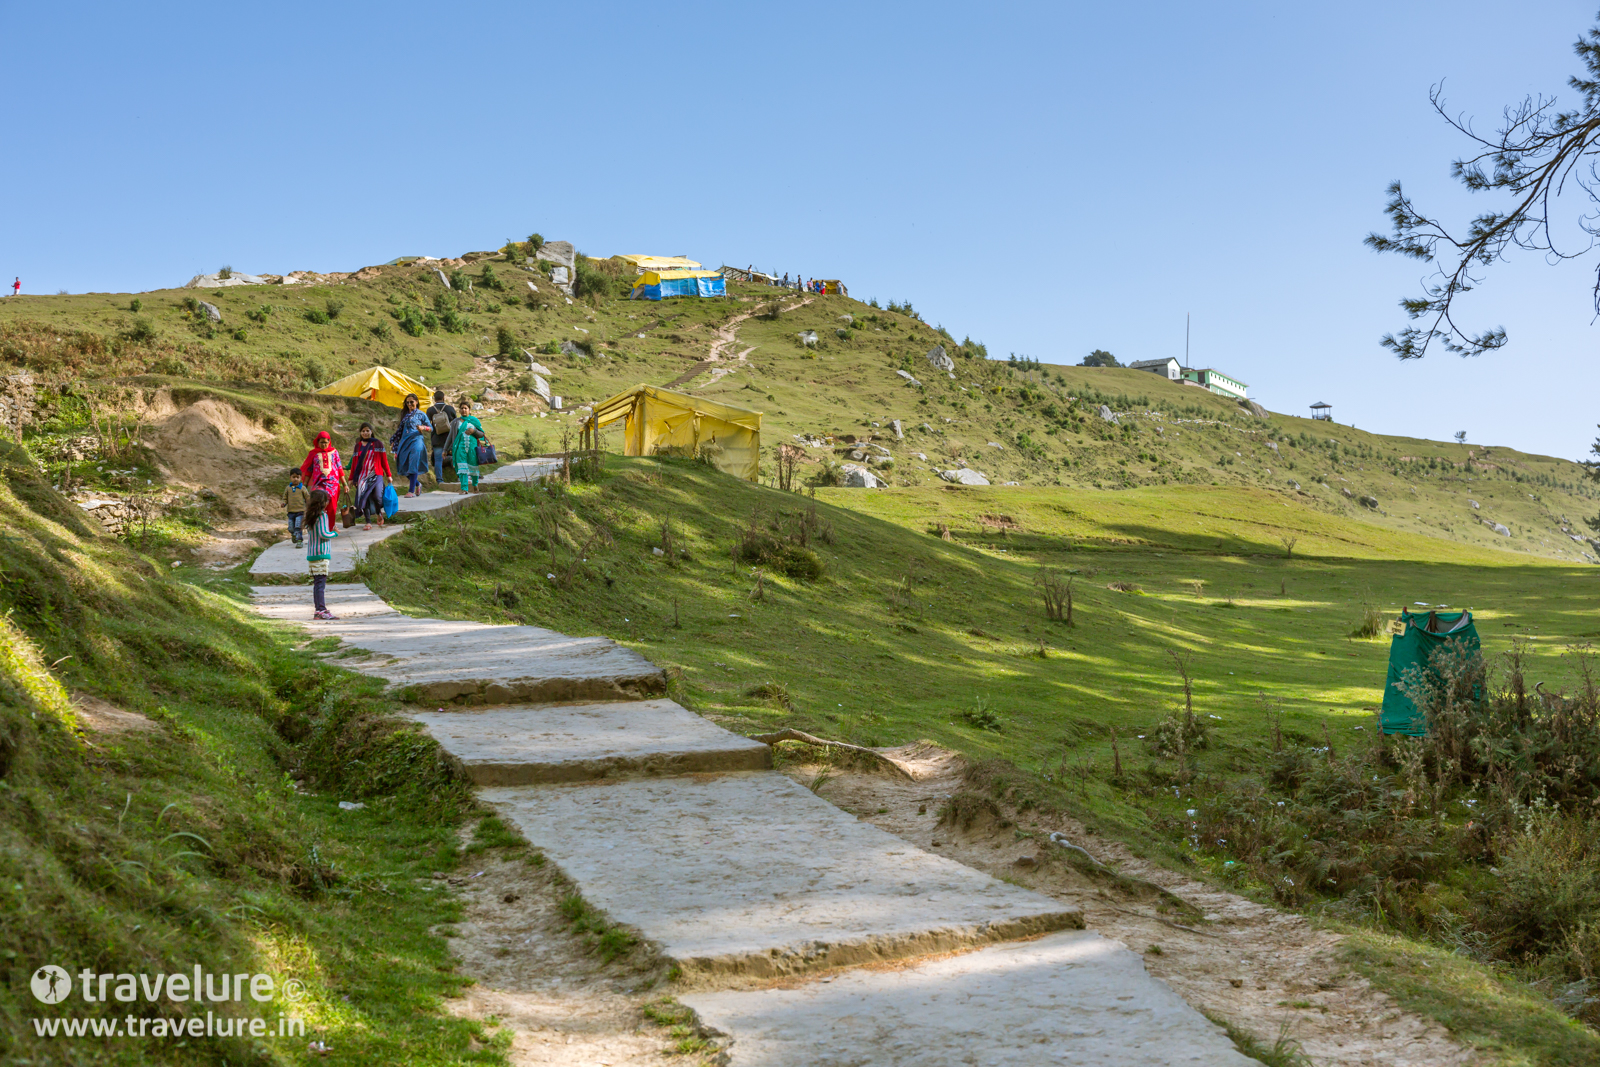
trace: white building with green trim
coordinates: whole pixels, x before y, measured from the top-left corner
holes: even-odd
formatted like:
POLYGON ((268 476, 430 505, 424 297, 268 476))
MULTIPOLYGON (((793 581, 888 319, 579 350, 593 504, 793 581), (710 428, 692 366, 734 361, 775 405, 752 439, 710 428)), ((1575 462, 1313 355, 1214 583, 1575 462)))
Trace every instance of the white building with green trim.
POLYGON ((1248 400, 1248 385, 1212 368, 1194 369, 1185 368, 1183 372, 1183 380, 1221 395, 1238 400, 1248 400))

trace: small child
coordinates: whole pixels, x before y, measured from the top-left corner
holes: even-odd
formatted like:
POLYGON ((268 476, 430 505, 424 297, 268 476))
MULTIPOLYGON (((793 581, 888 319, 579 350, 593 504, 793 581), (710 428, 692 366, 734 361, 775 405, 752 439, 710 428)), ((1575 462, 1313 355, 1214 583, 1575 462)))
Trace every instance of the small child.
POLYGON ((306 534, 308 573, 312 576, 315 613, 313 618, 324 621, 336 621, 336 617, 326 608, 325 593, 330 567, 330 540, 337 536, 328 519, 327 510, 330 498, 326 491, 319 489, 309 493, 307 510, 312 517, 306 534))
POLYGON ((302 472, 297 468, 290 471, 290 482, 284 493, 284 502, 286 510, 288 530, 295 546, 301 548, 303 541, 304 514, 308 504, 308 492, 302 482, 302 472))

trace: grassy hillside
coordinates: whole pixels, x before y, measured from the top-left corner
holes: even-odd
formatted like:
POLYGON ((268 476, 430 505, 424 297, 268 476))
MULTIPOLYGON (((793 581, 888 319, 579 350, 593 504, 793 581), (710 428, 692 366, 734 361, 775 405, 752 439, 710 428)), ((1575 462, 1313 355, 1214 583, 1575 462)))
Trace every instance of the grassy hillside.
MULTIPOLYGON (((521 485, 448 519, 431 521, 374 549, 359 575, 404 612, 497 621, 521 621, 620 640, 667 668, 675 698, 735 730, 752 733, 788 725, 861 744, 886 745, 925 739, 1022 769, 1004 776, 1010 804, 1067 807, 1101 830, 1238 888, 1383 932, 1352 943, 1352 967, 1486 1051, 1484 1063, 1581 1063, 1600 1053, 1595 1033, 1570 1021, 1551 997, 1568 961, 1542 958, 1497 974, 1493 948, 1452 960, 1445 982, 1420 980, 1439 953, 1415 939, 1476 936, 1510 906, 1493 904, 1492 851, 1431 861, 1441 885, 1314 887, 1283 893, 1267 868, 1220 842, 1201 847, 1188 815, 1257 803, 1279 760, 1365 783, 1381 797, 1406 793, 1373 729, 1387 663, 1388 637, 1352 637, 1373 610, 1390 615, 1402 603, 1474 605, 1487 653, 1496 660, 1524 638, 1526 684, 1582 693, 1574 646, 1600 635, 1593 612, 1600 570, 1423 537, 1289 504, 1264 489, 1165 486, 1111 494, 1050 488, 819 490, 814 498, 741 482, 690 460, 610 458, 599 480, 570 487, 521 485), (1037 582, 1047 572, 1073 581, 1074 626, 1047 620, 1037 582), (1174 652, 1188 671, 1200 734, 1185 754, 1169 748, 1185 700, 1174 652)), ((1418 837, 1368 845, 1358 807, 1333 811, 1314 844, 1341 856, 1409 855, 1418 837)), ((1556 885, 1582 883, 1581 868, 1536 855, 1515 835, 1494 845, 1556 885)), ((1453 806, 1436 831, 1452 843, 1489 809, 1453 806)), ((1311 801, 1290 794, 1296 816, 1311 801)))
POLYGON ((324 1040, 349 1062, 496 1063, 498 1052, 471 1052, 483 1035, 475 1024, 443 1016, 439 1002, 462 984, 435 926, 456 920, 457 907, 432 889, 431 872, 456 865, 456 826, 468 809, 467 791, 428 739, 390 716, 374 682, 330 668, 242 612, 219 577, 197 585, 173 579, 125 546, 90 529, 78 510, 53 492, 17 448, 0 442, 0 822, 0 1060, 21 1064, 271 1064, 304 1062, 307 1040, 324 1040), (296 1040, 201 1037, 138 1040, 40 1036, 34 1023, 64 1018, 183 1020, 204 1015, 206 1005, 167 1002, 38 1004, 29 991, 29 976, 45 963, 98 973, 264 973, 276 980, 272 1001, 240 1005, 246 1014, 301 1016, 307 1033, 296 1040), (280 992, 291 977, 306 985, 303 1000, 280 992), (344 799, 365 799, 363 812, 340 811, 344 799))
POLYGON ((839 296, 773 299, 774 289, 734 284, 727 300, 628 301, 619 297, 627 278, 618 261, 596 262, 613 273, 606 292, 569 303, 540 273, 501 261, 485 260, 453 269, 458 288, 447 290, 428 266, 396 266, 326 284, 29 297, 0 301, 0 364, 30 368, 45 382, 90 395, 92 408, 130 407, 108 380, 151 373, 221 383, 272 397, 313 387, 360 366, 383 362, 455 392, 493 388, 515 400, 497 404, 488 429, 513 456, 524 439, 536 451, 553 450, 572 427, 571 416, 540 417, 544 406, 529 394, 524 349, 551 370, 550 383, 570 408, 639 383, 668 385, 762 410, 767 448, 804 434, 828 443, 807 449, 806 478, 870 442, 888 450, 894 462, 879 471, 895 486, 940 484, 935 470, 967 464, 999 483, 1109 489, 1175 485, 1263 488, 1319 513, 1356 518, 1391 529, 1573 561, 1596 556, 1583 520, 1600 513, 1600 492, 1575 463, 1513 450, 1380 435, 1281 414, 1259 420, 1230 400, 1140 371, 1005 363, 920 321, 908 307, 890 311, 839 296), (940 344, 957 364, 954 378, 937 371, 924 356, 940 344), (215 325, 188 303, 200 298, 219 307, 223 323, 215 325), (705 360, 719 336, 729 343, 717 364, 705 360), (1118 415, 1115 425, 1099 418, 1102 403, 1118 415), (897 441, 888 426, 900 419, 907 437, 897 441), (798 340, 805 329, 819 335, 814 348, 798 340))

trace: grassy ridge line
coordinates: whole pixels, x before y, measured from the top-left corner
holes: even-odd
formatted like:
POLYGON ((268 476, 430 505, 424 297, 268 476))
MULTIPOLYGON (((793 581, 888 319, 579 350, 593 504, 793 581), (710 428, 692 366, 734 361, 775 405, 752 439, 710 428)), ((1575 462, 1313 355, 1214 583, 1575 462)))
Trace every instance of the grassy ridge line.
POLYGON ((205 589, 172 579, 118 543, 90 531, 79 511, 52 492, 12 446, 0 446, 6 477, 0 492, 0 924, 0 1057, 16 1063, 299 1063, 304 1042, 204 1038, 182 1041, 37 1039, 29 1019, 54 1014, 121 1016, 192 1012, 197 1005, 85 1004, 76 997, 51 1010, 32 1000, 28 976, 44 963, 108 973, 246 972, 304 981, 308 997, 257 1006, 263 1014, 292 1013, 352 1062, 503 1062, 496 1049, 472 1053, 478 1025, 441 1015, 440 999, 461 987, 443 940, 430 931, 459 914, 427 875, 457 863, 455 828, 468 804, 468 788, 430 739, 392 718, 375 682, 328 667, 290 646, 299 636, 247 618, 238 584, 211 577, 205 589), (91 693, 151 719, 150 729, 77 735, 63 696, 69 688, 91 693), (366 811, 341 812, 338 800, 365 798, 366 811))
MULTIPOLYGON (((1259 421, 1225 398, 1139 371, 1050 365, 1008 366, 909 315, 830 295, 774 318, 750 317, 740 325, 734 354, 754 349, 732 375, 696 377, 682 388, 764 411, 768 447, 801 433, 874 434, 895 453, 895 484, 934 485, 932 469, 966 462, 1001 482, 1111 489, 1176 484, 1269 487, 1333 515, 1360 516, 1398 530, 1576 561, 1587 550, 1559 528, 1590 533, 1580 522, 1600 509, 1600 498, 1575 463, 1518 452, 1371 434, 1352 427, 1282 415, 1259 421), (940 344, 958 364, 954 381, 934 369, 923 356, 940 344), (1097 415, 1101 401, 1126 414, 1120 427, 1102 422, 1097 415), (1500 539, 1480 518, 1506 523, 1514 537, 1500 539), (909 437, 896 443, 886 426, 901 418, 909 437), (795 335, 817 331, 820 343, 808 348, 795 335), (1375 511, 1356 502, 1368 494, 1381 502, 1375 511), (895 371, 904 369, 922 384, 913 387, 895 371)), ((551 386, 571 403, 595 400, 638 383, 665 384, 705 357, 718 326, 771 302, 772 289, 734 284, 730 300, 676 300, 655 304, 601 296, 568 305, 544 292, 531 309, 519 292, 532 275, 502 263, 491 265, 506 290, 484 289, 482 264, 466 270, 479 284, 471 294, 447 293, 428 268, 400 267, 333 285, 160 291, 141 295, 141 312, 128 310, 133 297, 109 294, 30 297, 0 303, 0 362, 79 380, 156 371, 204 379, 254 382, 266 390, 298 390, 372 362, 384 362, 438 384, 472 381, 508 393, 529 388, 520 354, 494 362, 503 330, 516 353, 529 348, 552 371, 551 386), (474 325, 460 334, 439 328, 415 338, 395 328, 395 316, 438 300, 455 301, 474 325), (221 307, 224 328, 209 327, 183 304, 197 295, 221 307), (306 318, 334 301, 340 316, 323 325, 306 318), (561 354, 562 342, 586 345, 591 354, 561 354), (155 333, 144 341, 131 336, 142 318, 155 333), (243 341, 228 332, 242 323, 243 341)), ((526 433, 536 452, 554 449, 571 420, 522 414, 490 420, 495 439, 513 447, 526 433)), ((814 461, 843 455, 812 449, 814 461)))

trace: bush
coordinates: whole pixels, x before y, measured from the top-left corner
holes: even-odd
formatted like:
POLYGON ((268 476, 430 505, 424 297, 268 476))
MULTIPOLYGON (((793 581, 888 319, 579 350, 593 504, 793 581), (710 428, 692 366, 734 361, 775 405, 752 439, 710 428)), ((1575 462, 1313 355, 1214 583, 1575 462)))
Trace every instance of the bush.
POLYGON ((125 334, 126 338, 135 343, 146 344, 152 342, 157 336, 155 329, 149 320, 144 318, 136 318, 125 334))
POLYGON ((479 283, 483 288, 494 291, 501 291, 505 290, 505 285, 490 263, 484 263, 481 273, 479 283))
POLYGON ((519 342, 511 330, 503 325, 497 328, 496 336, 497 350, 499 355, 508 357, 518 355, 520 350, 519 342))
POLYGON ((137 313, 142 310, 142 300, 138 298, 134 298, 130 301, 129 308, 131 312, 137 313))
POLYGON ((537 233, 529 234, 527 241, 528 251, 530 255, 536 254, 544 245, 545 240, 541 234, 537 233))
POLYGON ((338 318, 342 310, 343 303, 332 299, 328 299, 325 305, 326 313, 329 320, 333 320, 338 318))
POLYGON ((312 355, 308 355, 300 358, 299 364, 304 377, 312 384, 313 388, 319 388, 332 380, 332 374, 327 364, 322 358, 312 355))
POLYGON ((401 330, 410 336, 415 337, 421 336, 426 330, 422 312, 414 306, 407 306, 401 311, 398 321, 401 330))
POLYGON ((310 308, 303 313, 306 320, 314 324, 321 325, 327 325, 332 321, 326 310, 319 308, 310 308))
POLYGON ((379 322, 370 328, 373 335, 379 339, 387 342, 393 339, 393 331, 390 325, 386 322, 379 322))
POLYGON ((237 341, 243 342, 248 340, 248 331, 245 327, 241 326, 232 331, 231 337, 237 341))

